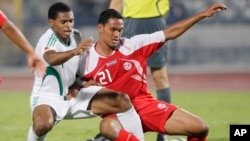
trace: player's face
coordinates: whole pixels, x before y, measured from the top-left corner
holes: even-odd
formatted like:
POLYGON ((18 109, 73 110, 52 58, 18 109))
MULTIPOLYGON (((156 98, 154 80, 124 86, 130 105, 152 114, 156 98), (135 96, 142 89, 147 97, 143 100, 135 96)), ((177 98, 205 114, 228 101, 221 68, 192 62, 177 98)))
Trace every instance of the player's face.
POLYGON ((70 12, 59 12, 56 19, 55 20, 51 19, 49 21, 51 27, 59 39, 60 39, 66 43, 68 43, 71 33, 72 30, 74 25, 74 16, 72 11, 68 11, 70 12))
POLYGON ((119 44, 119 40, 121 36, 123 28, 123 21, 122 19, 114 18, 110 18, 106 24, 104 25, 100 25, 101 27, 99 28, 99 32, 101 33, 100 35, 102 39, 103 42, 108 46, 113 49, 119 44))

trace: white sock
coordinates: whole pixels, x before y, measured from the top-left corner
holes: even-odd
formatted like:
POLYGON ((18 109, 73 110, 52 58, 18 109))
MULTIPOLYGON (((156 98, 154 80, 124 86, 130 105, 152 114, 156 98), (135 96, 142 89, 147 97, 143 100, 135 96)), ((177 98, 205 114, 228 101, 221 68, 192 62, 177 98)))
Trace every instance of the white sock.
POLYGON ((144 135, 143 133, 141 121, 139 116, 135 110, 133 106, 132 108, 125 112, 121 113, 117 113, 117 117, 122 125, 124 129, 130 133, 134 134, 140 141, 144 141, 144 135))
POLYGON ((45 141, 46 134, 40 137, 38 137, 35 133, 33 129, 33 126, 31 126, 29 130, 28 135, 27 141, 45 141))

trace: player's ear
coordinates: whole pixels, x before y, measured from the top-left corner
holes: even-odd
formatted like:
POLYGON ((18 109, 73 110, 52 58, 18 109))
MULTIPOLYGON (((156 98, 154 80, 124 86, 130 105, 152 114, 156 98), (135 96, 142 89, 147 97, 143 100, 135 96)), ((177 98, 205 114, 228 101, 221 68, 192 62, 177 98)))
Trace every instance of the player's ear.
POLYGON ((48 22, 48 23, 50 26, 51 27, 55 26, 54 25, 54 20, 53 19, 49 19, 48 22))
POLYGON ((100 32, 104 32, 103 31, 104 26, 102 24, 98 24, 97 28, 98 26, 98 31, 100 32))

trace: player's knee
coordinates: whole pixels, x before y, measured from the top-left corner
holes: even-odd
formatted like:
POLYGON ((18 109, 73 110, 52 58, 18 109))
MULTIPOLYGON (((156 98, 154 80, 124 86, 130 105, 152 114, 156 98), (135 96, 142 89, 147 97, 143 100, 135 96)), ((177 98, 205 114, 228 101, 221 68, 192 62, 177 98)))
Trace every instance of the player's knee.
POLYGON ((122 129, 122 127, 120 123, 117 119, 108 117, 106 118, 105 118, 101 121, 100 126, 100 133, 104 136, 113 140, 117 138, 118 137, 120 132, 122 129))
POLYGON ((45 121, 41 121, 34 123, 34 128, 33 126, 34 130, 34 131, 38 137, 42 136, 47 133, 52 129, 54 125, 54 121, 52 120, 49 120, 45 121))
POLYGON ((209 131, 209 127, 207 123, 203 122, 201 125, 201 135, 202 137, 207 136, 209 131))
POLYGON ((209 127, 207 123, 203 121, 201 122, 197 125, 196 126, 196 131, 195 136, 199 137, 203 137, 207 136, 209 131, 209 127))

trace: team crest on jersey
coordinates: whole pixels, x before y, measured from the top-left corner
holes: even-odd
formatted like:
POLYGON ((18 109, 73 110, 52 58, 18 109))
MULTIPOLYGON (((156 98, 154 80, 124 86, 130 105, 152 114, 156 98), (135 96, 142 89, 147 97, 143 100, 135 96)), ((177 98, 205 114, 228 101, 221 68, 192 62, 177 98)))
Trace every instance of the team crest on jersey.
POLYGON ((113 60, 108 62, 107 61, 106 66, 111 66, 117 63, 117 60, 113 60))
POLYGON ((160 103, 157 105, 158 109, 168 109, 170 107, 168 106, 167 105, 163 103, 160 103))
POLYGON ((123 65, 124 69, 126 70, 130 70, 132 67, 132 63, 130 62, 125 62, 123 65))

